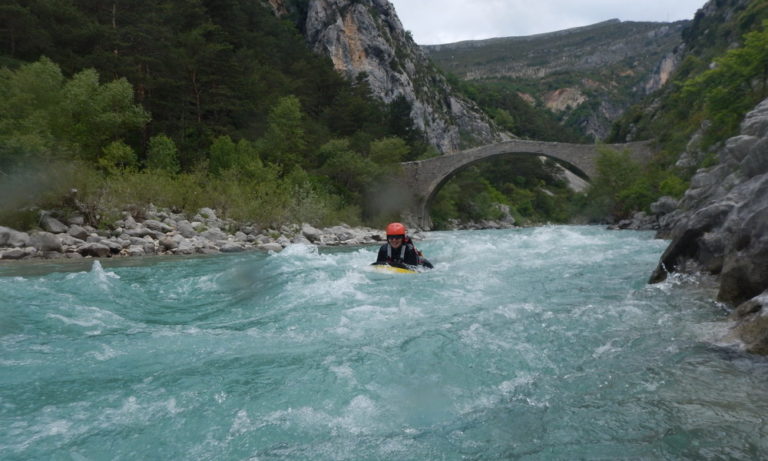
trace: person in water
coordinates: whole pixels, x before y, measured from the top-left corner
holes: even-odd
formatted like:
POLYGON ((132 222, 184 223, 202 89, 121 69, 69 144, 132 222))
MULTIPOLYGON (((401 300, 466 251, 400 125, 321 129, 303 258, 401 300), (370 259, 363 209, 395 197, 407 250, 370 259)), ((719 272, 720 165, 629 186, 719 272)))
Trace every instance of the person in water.
POLYGON ((385 264, 397 267, 422 266, 430 269, 434 267, 428 260, 424 258, 422 253, 416 249, 411 239, 406 235, 407 231, 404 225, 398 222, 394 222, 387 225, 386 230, 387 243, 380 247, 375 265, 383 265, 385 264))

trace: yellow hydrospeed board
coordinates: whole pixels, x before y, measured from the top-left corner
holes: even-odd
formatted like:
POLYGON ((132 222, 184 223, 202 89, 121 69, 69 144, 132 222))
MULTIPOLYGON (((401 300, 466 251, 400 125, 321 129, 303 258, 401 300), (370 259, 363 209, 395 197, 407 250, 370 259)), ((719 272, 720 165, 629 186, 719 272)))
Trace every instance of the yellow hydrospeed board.
POLYGON ((419 272, 412 270, 404 268, 397 267, 386 265, 372 265, 373 269, 379 272, 397 273, 408 274, 414 274, 419 272))

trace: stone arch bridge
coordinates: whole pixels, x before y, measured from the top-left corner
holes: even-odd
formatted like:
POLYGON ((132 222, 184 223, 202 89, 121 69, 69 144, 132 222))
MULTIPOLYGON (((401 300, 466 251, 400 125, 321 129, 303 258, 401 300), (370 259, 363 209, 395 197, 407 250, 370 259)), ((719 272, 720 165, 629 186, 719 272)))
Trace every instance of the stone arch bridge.
POLYGON ((456 174, 471 165, 490 158, 513 154, 526 154, 549 157, 588 178, 594 177, 597 172, 598 149, 602 146, 619 151, 627 150, 633 160, 645 163, 649 161, 652 151, 649 141, 620 144, 580 144, 519 140, 513 140, 487 145, 424 160, 401 163, 403 186, 413 195, 405 220, 410 224, 425 229, 431 228, 428 206, 431 200, 443 185, 456 174))

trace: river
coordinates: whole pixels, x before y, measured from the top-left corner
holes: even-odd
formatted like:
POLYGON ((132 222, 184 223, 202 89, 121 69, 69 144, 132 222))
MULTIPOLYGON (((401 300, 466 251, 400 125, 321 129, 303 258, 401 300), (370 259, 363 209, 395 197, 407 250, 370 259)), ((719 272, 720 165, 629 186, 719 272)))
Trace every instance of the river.
POLYGON ((758 459, 768 454, 768 360, 743 353, 723 339, 726 311, 714 301, 712 288, 695 278, 675 276, 653 287, 645 284, 666 244, 647 232, 611 231, 589 226, 556 226, 525 229, 428 233, 418 245, 437 268, 417 275, 383 274, 370 271, 377 247, 322 249, 296 244, 279 253, 1 265, 0 272, 0 455, 3 460, 349 460, 758 459))

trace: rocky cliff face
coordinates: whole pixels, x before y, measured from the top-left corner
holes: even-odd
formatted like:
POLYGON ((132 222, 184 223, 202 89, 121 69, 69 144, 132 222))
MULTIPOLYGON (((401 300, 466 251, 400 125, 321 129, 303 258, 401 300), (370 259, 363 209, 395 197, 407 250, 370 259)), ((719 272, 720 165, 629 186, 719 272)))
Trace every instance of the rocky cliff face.
POLYGON ((747 350, 768 355, 768 98, 747 115, 742 124, 740 134, 727 140, 719 153, 719 165, 700 170, 693 178, 689 189, 676 210, 661 218, 662 236, 670 236, 672 241, 651 278, 654 283, 665 279, 669 272, 693 272, 704 271, 719 275, 720 287, 718 296, 720 300, 736 307, 732 318, 738 322, 733 334, 746 345, 747 350))
POLYGON ((629 106, 662 86, 667 80, 680 60, 675 50, 681 43, 681 31, 686 22, 666 23, 644 23, 613 20, 598 24, 551 33, 522 37, 508 37, 423 47, 427 55, 440 67, 463 78, 472 80, 493 79, 514 79, 514 85, 521 88, 536 101, 554 112, 568 125, 595 139, 604 139, 609 133, 611 125, 629 106))
POLYGON ((337 70, 352 79, 364 75, 375 96, 388 103, 402 96, 412 105, 411 119, 425 133, 430 143, 444 153, 454 152, 463 148, 508 139, 508 135, 500 133, 476 105, 454 94, 446 81, 436 70, 403 28, 392 5, 386 0, 310 0, 306 19, 305 32, 309 44, 318 52, 329 56, 337 70))

